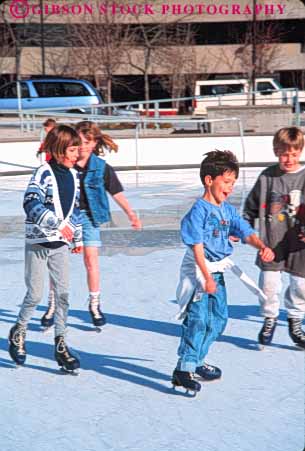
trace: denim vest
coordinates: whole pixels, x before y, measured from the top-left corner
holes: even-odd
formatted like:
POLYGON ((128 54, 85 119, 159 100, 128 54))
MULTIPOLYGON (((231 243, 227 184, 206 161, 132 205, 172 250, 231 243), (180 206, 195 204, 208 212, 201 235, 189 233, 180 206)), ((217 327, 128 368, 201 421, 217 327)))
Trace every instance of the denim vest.
POLYGON ((110 221, 110 215, 109 204, 106 192, 104 185, 104 181, 105 161, 99 158, 94 154, 92 154, 89 159, 88 168, 84 180, 84 188, 93 222, 95 226, 110 221))

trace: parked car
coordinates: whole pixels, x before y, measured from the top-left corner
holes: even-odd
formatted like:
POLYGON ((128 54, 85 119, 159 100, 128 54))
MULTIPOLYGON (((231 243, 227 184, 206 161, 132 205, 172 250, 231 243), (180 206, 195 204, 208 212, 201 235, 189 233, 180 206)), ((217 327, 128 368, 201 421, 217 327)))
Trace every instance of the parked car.
MULTIPOLYGON (((89 112, 93 106, 102 103, 102 98, 94 87, 87 80, 82 80, 59 78, 41 78, 37 79, 20 80, 21 108, 24 110, 33 109, 64 108, 63 111, 76 112, 89 112)), ((12 82, 0 88, 0 110, 18 110, 17 82, 12 82)))
MULTIPOLYGON (((100 92, 96 89, 87 80, 81 80, 62 78, 39 78, 20 81, 20 100, 22 110, 37 109, 60 108, 60 111, 74 113, 91 113, 91 111, 98 114, 107 115, 108 113, 107 109, 102 106, 95 108, 95 105, 101 105, 105 103, 100 92)), ((0 88, 0 115, 2 110, 18 110, 17 82, 12 82, 0 88)), ((138 112, 119 107, 120 108, 112 108, 112 115, 117 116, 122 116, 131 118, 135 118, 139 116, 138 112)))
MULTIPOLYGON (((246 105, 250 103, 252 95, 249 80, 245 79, 219 79, 211 80, 197 81, 195 87, 195 96, 203 96, 202 100, 195 100, 194 111, 194 115, 207 115, 207 107, 220 105, 229 106, 235 106, 246 105)), ((296 90, 286 90, 273 78, 266 77, 256 79, 255 98, 256 105, 277 105, 286 104, 295 106, 296 100, 296 90)), ((305 91, 299 91, 298 94, 301 110, 305 110, 305 91)))

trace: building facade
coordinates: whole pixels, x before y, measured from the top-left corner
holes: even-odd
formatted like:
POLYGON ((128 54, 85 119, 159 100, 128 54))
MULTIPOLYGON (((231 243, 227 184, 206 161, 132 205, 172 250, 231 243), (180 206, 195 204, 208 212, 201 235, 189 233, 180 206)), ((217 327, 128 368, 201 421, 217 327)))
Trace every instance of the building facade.
POLYGON ((256 75, 273 75, 286 87, 305 88, 305 6, 301 0, 212 0, 205 2, 198 0, 112 1, 46 1, 8 0, 1 3, 0 34, 3 43, 0 53, 0 69, 3 83, 18 76, 22 78, 43 75, 60 75, 86 78, 105 90, 110 79, 115 101, 144 98, 145 81, 149 83, 152 98, 165 97, 174 93, 192 95, 194 80, 214 77, 251 76, 253 57, 253 44, 256 50, 256 75), (173 84, 179 85, 184 78, 184 86, 173 90, 173 84))

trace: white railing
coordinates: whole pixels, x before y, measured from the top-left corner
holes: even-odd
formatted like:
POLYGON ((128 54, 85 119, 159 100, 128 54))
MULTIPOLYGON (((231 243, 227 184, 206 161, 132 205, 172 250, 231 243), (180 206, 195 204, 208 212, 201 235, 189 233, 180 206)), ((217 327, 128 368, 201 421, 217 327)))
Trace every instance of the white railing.
MULTIPOLYGON (((242 158, 241 163, 245 164, 246 162, 245 158, 244 135, 243 126, 241 120, 235 116, 230 118, 214 119, 193 118, 189 119, 181 118, 171 118, 170 122, 173 126, 176 124, 192 124, 196 123, 200 126, 208 126, 214 123, 223 123, 232 122, 237 124, 235 135, 240 136, 242 148, 242 158)), ((169 122, 168 118, 152 118, 138 117, 134 119, 126 118, 120 118, 120 122, 128 123, 134 125, 134 130, 129 129, 130 134, 130 138, 134 139, 135 145, 135 153, 136 157, 135 165, 136 169, 139 165, 139 145, 140 131, 148 125, 152 123, 161 125, 169 122)), ((65 120, 65 122, 71 123, 75 122, 75 123, 85 119, 84 115, 76 114, 59 113, 58 116, 65 120)), ((90 119, 97 123, 105 123, 109 124, 118 122, 117 117, 105 116, 106 117, 96 116, 90 116, 90 119)), ((42 112, 36 112, 36 117, 46 116, 49 114, 42 112)), ((37 120, 37 123, 41 123, 41 120, 37 120)), ((33 121, 32 124, 36 124, 36 121, 33 121)))
MULTIPOLYGON (((287 89, 260 91, 253 91, 246 93, 238 93, 210 96, 199 96, 157 99, 158 100, 106 103, 89 106, 81 104, 73 107, 65 106, 60 108, 56 107, 36 109, 22 109, 22 104, 20 101, 18 110, 0 110, 1 115, 10 114, 14 114, 19 116, 21 131, 29 131, 29 123, 33 122, 33 128, 35 128, 35 119, 36 115, 45 116, 55 115, 59 117, 74 117, 73 113, 67 113, 67 110, 85 110, 89 113, 82 113, 82 118, 95 121, 97 117, 104 121, 107 118, 113 122, 124 122, 125 115, 127 120, 131 118, 135 120, 141 113, 145 116, 150 111, 148 106, 153 105, 153 117, 159 119, 162 112, 162 105, 170 103, 173 104, 179 104, 183 102, 199 102, 209 106, 219 106, 224 105, 237 106, 241 104, 246 104, 251 105, 253 95, 257 96, 257 105, 271 104, 278 105, 280 100, 282 105, 290 105, 294 108, 296 116, 296 125, 300 124, 300 102, 305 103, 305 99, 299 99, 298 89, 292 88, 287 89), (280 94, 280 98, 272 98, 272 94, 280 94), (108 111, 112 111, 112 116, 107 114, 100 114, 108 111), (28 125, 24 128, 24 121, 28 125), (266 103, 262 102, 266 97, 266 103)), ((75 112, 75 117, 78 118, 79 114, 75 112)), ((171 108, 163 108, 167 111, 171 108)), ((173 112, 176 109, 172 108, 173 112)), ((167 123, 170 117, 168 116, 167 123)))

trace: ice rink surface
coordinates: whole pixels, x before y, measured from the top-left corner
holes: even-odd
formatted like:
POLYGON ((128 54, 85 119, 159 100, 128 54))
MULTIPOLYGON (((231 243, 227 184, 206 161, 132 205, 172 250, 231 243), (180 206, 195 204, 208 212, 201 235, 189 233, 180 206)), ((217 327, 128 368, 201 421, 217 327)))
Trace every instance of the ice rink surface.
MULTIPOLYGON (((7 352, 7 334, 15 320, 25 292, 23 277, 23 250, 24 246, 22 198, 29 176, 0 177, 0 329, 0 370, 1 404, 0 425, 1 451, 172 451, 302 451, 304 446, 304 352, 297 349, 289 339, 285 310, 281 311, 272 346, 262 352, 257 349, 257 335, 262 323, 256 297, 229 271, 226 276, 229 305, 229 322, 223 335, 211 348, 207 361, 220 367, 224 375, 219 382, 203 384, 201 392, 194 398, 186 397, 182 391, 172 391, 170 380, 175 364, 181 324, 173 318, 178 310, 174 301, 179 269, 184 250, 179 238, 179 220, 202 191, 197 169, 193 170, 125 172, 118 173, 128 198, 143 220, 144 228, 140 233, 132 231, 114 203, 112 224, 102 229, 103 248, 100 256, 103 306, 108 322, 100 334, 93 331, 86 304, 87 293, 85 273, 81 256, 71 256, 71 292, 67 342, 80 357, 81 368, 79 377, 61 375, 53 356, 53 330, 46 334, 40 330, 40 319, 46 308, 46 296, 38 307, 29 325, 27 336, 27 361, 23 368, 15 369, 7 352)), ((233 259, 256 281, 259 272, 254 265, 255 249, 236 243, 233 259)), ((258 173, 255 168, 242 172, 231 200, 238 208, 244 195, 252 185, 258 173)))

